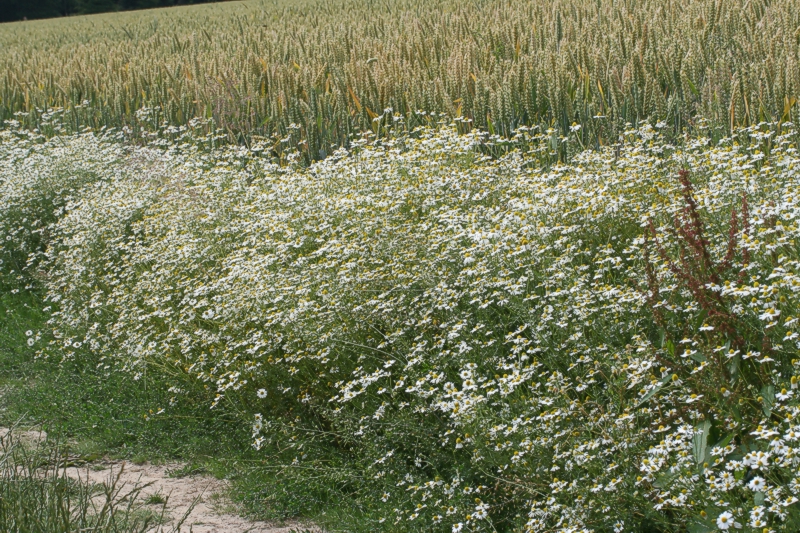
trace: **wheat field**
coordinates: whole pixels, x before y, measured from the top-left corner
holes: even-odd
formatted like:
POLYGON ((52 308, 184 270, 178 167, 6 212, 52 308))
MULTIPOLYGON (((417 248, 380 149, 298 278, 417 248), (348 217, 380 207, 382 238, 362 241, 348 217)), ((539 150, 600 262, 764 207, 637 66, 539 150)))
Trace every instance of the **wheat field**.
MULTIPOLYGON (((174 475, 207 472, 230 481, 234 503, 251 516, 273 520, 306 519, 323 531, 425 533, 794 533, 800 530, 800 166, 798 117, 800 0, 380 0, 254 0, 0 26, 0 427, 34 422, 93 457, 186 462, 174 475)), ((0 505, 0 530, 26 530, 3 526, 5 499, 36 510, 35 500, 8 483, 0 505)), ((37 499, 57 502, 42 488, 37 499)))
POLYGON ((32 127, 37 119, 36 109, 69 108, 74 128, 135 125, 138 108, 160 106, 160 120, 183 125, 194 117, 212 118, 232 135, 285 135, 291 125, 298 126, 307 155, 318 158, 359 130, 379 130, 389 108, 413 124, 425 121, 419 111, 469 119, 479 128, 506 135, 519 125, 552 127, 563 134, 578 122, 583 141, 596 146, 614 142, 625 122, 662 121, 679 132, 701 115, 722 132, 766 120, 791 121, 799 85, 800 2, 796 0, 589 1, 403 0, 392 2, 365 0, 257 0, 0 25, 0 120, 23 111, 32 127))

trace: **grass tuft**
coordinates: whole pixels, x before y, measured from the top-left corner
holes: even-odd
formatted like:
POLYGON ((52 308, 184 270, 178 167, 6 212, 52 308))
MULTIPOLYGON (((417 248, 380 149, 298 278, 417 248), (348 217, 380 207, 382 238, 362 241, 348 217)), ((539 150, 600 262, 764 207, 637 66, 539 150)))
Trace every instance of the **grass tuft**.
POLYGON ((67 474, 64 448, 57 442, 45 441, 31 443, 28 434, 13 429, 0 438, 0 530, 36 533, 73 533, 77 531, 89 531, 99 533, 142 533, 162 530, 159 524, 163 521, 163 506, 161 513, 143 509, 139 500, 144 486, 127 487, 120 483, 120 475, 112 476, 102 485, 94 485, 81 479, 75 479, 67 474))

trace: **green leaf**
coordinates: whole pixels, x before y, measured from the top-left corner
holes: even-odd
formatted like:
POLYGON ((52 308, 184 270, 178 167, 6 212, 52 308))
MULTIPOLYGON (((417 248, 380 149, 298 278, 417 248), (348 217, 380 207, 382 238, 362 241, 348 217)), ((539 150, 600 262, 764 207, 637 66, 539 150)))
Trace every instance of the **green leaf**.
POLYGON ((656 488, 665 489, 670 488, 674 479, 679 475, 676 473, 665 472, 657 477, 653 484, 656 488))
POLYGON ((666 384, 670 381, 671 377, 670 374, 662 379, 659 383, 644 395, 638 402, 637 407, 641 406, 648 401, 666 384))
POLYGON ((754 504, 757 506, 763 505, 765 498, 765 497, 764 493, 760 492, 756 492, 754 496, 754 504))
POLYGON ((671 340, 667 340, 665 347, 670 356, 674 356, 675 354, 675 347, 672 341, 671 340))
POLYGON ((688 77, 685 78, 688 85, 694 95, 697 96, 700 94, 695 85, 688 77))
POLYGON ((730 433, 716 444, 715 443, 715 447, 725 448, 731 441, 733 439, 734 435, 733 433, 730 433))
POLYGON ((710 533, 716 530, 714 527, 708 524, 701 522, 695 522, 688 524, 687 529, 688 533, 710 533))
POLYGON ((707 361, 706 357, 700 353, 698 353, 690 355, 690 358, 697 362, 702 363, 707 361))
POLYGON ((743 421, 738 405, 733 404, 729 406, 731 414, 733 414, 734 418, 737 422, 742 423, 743 421))
POLYGON ((694 328, 694 330, 699 330, 700 327, 703 326, 708 315, 708 312, 704 310, 703 309, 695 319, 694 328))
POLYGON ((732 359, 732 360, 729 366, 729 369, 731 377, 731 386, 735 383, 739 373, 740 358, 739 354, 732 359))
POLYGON ((705 420, 698 424, 695 429, 696 431, 693 437, 693 453, 698 465, 702 465, 705 461, 708 436, 711 426, 710 420, 705 420))
POLYGON ((770 417, 775 398, 775 391, 774 386, 770 385, 765 385, 761 390, 761 395, 763 399, 762 406, 763 411, 766 417, 770 417))

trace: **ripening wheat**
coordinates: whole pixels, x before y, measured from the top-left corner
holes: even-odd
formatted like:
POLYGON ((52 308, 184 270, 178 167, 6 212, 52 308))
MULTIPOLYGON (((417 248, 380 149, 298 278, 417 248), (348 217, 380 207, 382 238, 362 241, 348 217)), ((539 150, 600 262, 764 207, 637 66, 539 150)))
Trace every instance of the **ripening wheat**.
POLYGON ((311 158, 321 157, 356 131, 380 128, 388 107, 420 122, 419 110, 469 118, 478 127, 506 135, 519 125, 554 126, 563 133, 574 123, 581 123, 583 141, 599 144, 613 142, 626 121, 661 120, 679 130, 701 115, 721 131, 766 120, 791 120, 800 82, 797 29, 800 25, 800 1, 734 0, 607 2, 579 0, 517 1, 404 0, 382 3, 365 0, 278 0, 247 2, 3 25, 0 31, 0 118, 50 107, 73 108, 72 126, 135 125, 139 107, 160 106, 163 120, 179 125, 196 116, 212 117, 232 135, 285 134, 292 123, 300 127, 303 148, 311 158))

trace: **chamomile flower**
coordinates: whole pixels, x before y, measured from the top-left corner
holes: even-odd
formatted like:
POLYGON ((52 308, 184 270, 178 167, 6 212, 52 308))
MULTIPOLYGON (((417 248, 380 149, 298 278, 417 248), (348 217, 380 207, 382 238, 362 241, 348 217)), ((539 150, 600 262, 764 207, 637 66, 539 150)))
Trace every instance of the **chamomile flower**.
POLYGON ((724 531, 736 526, 737 524, 733 518, 733 514, 729 511, 725 511, 718 516, 716 520, 716 524, 719 529, 724 531))
MULTIPOLYGON (((675 146, 650 124, 631 125, 619 145, 572 153, 577 136, 526 128, 524 150, 507 139, 442 123, 399 138, 353 136, 351 146, 305 168, 295 159, 271 160, 274 149, 289 150, 304 127, 296 125, 279 137, 245 147, 206 143, 196 150, 166 139, 181 132, 166 128, 159 145, 103 146, 92 134, 31 142, 0 131, 0 205, 33 206, 46 176, 69 179, 57 166, 67 160, 98 181, 69 196, 69 206, 47 230, 51 243, 38 264, 48 273, 41 281, 53 311, 47 333, 26 335, 52 363, 96 355, 99 370, 153 383, 152 374, 167 368, 170 394, 222 409, 257 410, 270 387, 280 398, 268 420, 255 415, 247 444, 263 450, 269 441, 299 468, 326 438, 345 443, 375 490, 375 505, 387 520, 440 520, 442 528, 475 529, 493 508, 518 512, 528 531, 597 529, 623 532, 639 516, 625 503, 632 497, 645 512, 698 517, 723 529, 736 529, 736 516, 754 525, 780 518, 800 491, 796 470, 799 453, 796 342, 781 321, 800 295, 800 258, 796 252, 800 198, 792 136, 777 140, 778 125, 755 127, 719 143, 690 134, 675 146), (709 260, 726 268, 696 270, 693 244, 681 241, 692 228, 676 158, 687 165, 706 234, 709 260), (512 489, 522 482, 532 490, 510 504, 502 490, 479 485, 482 476, 459 477, 478 468, 512 489), (566 163, 538 165, 555 147, 567 149, 566 163), (731 213, 736 210, 736 254, 729 255, 731 213), (770 159, 751 160, 770 138, 770 159), (759 492, 766 498, 763 517, 753 508, 759 492), (426 445, 404 446, 406 437, 426 445)), ((1 209, 0 231, 23 226, 4 223, 11 210, 1 209)))
POLYGON ((766 485, 765 480, 761 477, 756 475, 748 484, 748 488, 755 492, 764 492, 766 485))

